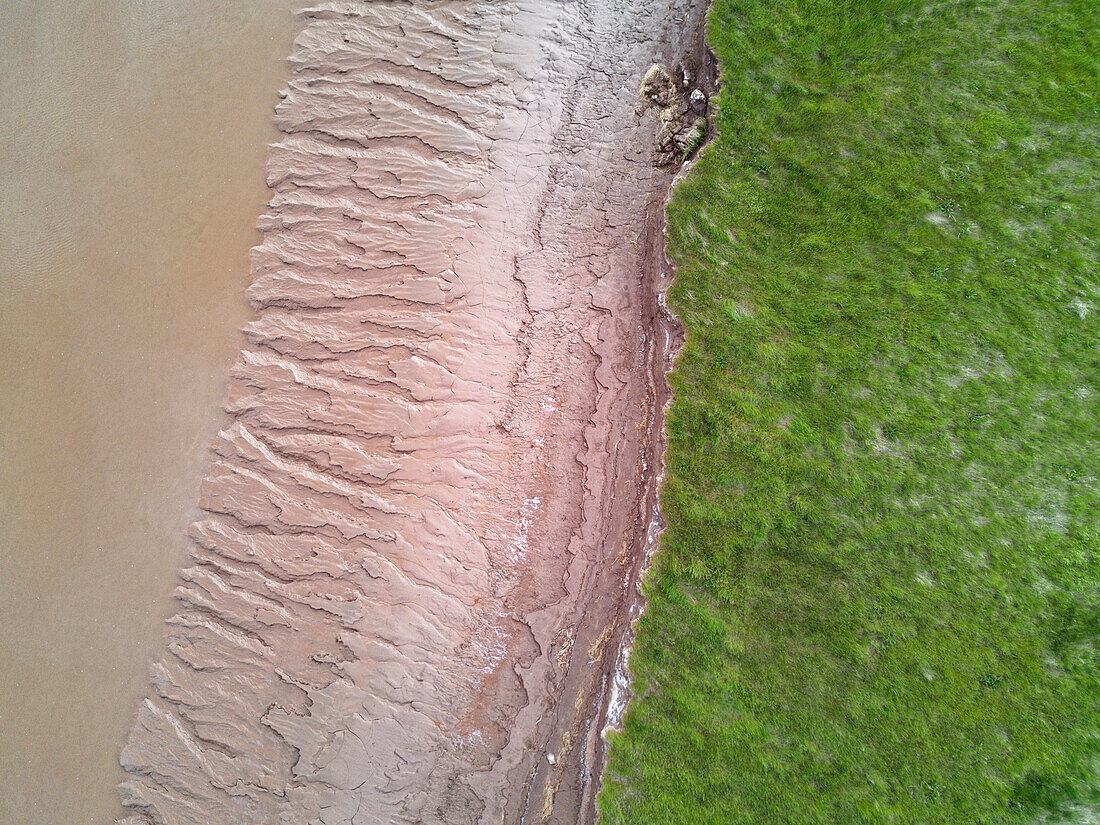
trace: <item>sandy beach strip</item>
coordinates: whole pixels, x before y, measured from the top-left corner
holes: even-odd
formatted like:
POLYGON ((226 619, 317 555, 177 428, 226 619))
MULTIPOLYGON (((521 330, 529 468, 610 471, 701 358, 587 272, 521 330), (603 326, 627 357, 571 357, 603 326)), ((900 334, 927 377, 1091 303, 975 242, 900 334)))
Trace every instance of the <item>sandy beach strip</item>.
POLYGON ((291 56, 291 79, 275 114, 283 138, 271 148, 267 177, 273 193, 252 258, 254 310, 226 404, 233 422, 217 437, 163 654, 122 757, 130 825, 202 823, 572 823, 591 821, 612 678, 635 601, 637 572, 653 514, 664 371, 674 332, 657 299, 666 277, 660 214, 674 170, 653 165, 655 118, 639 108, 638 83, 654 62, 695 72, 704 3, 536 0, 326 3, 307 12, 291 56))

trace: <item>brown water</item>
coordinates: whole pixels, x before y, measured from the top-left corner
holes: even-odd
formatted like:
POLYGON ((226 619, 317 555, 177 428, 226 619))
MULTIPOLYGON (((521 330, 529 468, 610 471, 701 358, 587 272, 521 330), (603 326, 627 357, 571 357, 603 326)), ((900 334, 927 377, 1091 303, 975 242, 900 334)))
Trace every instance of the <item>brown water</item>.
POLYGON ((97 0, 0 0, 0 706, 0 822, 27 825, 104 823, 117 813, 118 753, 146 684, 146 668, 158 646, 209 441, 217 428, 228 367, 240 344, 249 247, 260 239, 253 225, 268 195, 263 178, 265 147, 275 136, 271 112, 281 87, 300 0, 154 0, 114 3, 97 0))

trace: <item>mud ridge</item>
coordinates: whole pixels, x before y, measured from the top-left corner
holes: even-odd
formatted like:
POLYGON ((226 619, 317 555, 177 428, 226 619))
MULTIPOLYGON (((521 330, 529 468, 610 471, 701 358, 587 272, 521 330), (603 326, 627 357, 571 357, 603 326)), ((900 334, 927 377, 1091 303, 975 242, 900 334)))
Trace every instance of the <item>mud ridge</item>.
POLYGON ((673 175, 666 154, 685 131, 637 103, 649 67, 677 67, 685 95, 712 90, 714 69, 702 46, 703 0, 642 4, 620 0, 516 0, 325 2, 307 12, 290 59, 292 76, 275 114, 284 137, 270 149, 267 179, 273 192, 252 257, 254 318, 232 376, 226 409, 232 420, 215 441, 164 650, 122 757, 127 825, 203 823, 570 823, 591 821, 605 749, 600 733, 618 712, 612 689, 637 607, 637 583, 650 541, 663 446, 664 374, 679 335, 660 298, 670 276, 663 254, 663 207, 673 175))

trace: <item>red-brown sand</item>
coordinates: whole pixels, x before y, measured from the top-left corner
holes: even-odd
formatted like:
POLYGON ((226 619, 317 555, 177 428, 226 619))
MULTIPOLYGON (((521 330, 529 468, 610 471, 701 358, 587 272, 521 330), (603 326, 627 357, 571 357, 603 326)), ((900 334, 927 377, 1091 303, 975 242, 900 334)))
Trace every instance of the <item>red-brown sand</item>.
POLYGON ((652 165, 655 117, 639 109, 638 84, 652 62, 670 64, 697 49, 704 0, 519 0, 509 2, 375 0, 367 3, 326 3, 309 12, 291 57, 292 78, 276 114, 283 136, 268 159, 272 197, 254 255, 250 297, 256 309, 226 404, 234 422, 218 436, 167 643, 122 759, 129 778, 121 790, 133 823, 325 823, 571 823, 592 820, 612 678, 633 606, 637 572, 653 511, 664 372, 673 332, 657 301, 665 278, 659 219, 673 172, 652 165))

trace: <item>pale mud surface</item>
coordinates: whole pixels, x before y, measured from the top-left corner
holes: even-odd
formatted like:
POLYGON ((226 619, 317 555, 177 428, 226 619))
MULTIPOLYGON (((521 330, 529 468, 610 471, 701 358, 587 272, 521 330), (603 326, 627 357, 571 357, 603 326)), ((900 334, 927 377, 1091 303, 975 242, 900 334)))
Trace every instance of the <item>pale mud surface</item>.
POLYGON ((283 136, 268 160, 273 195, 253 257, 249 343, 234 368, 227 408, 233 420, 217 439, 168 642, 121 760, 129 776, 121 791, 135 823, 529 823, 590 821, 604 749, 600 736, 651 510, 661 372, 671 336, 658 307, 660 211, 673 172, 653 166, 655 116, 637 111, 640 79, 655 60, 669 64, 697 47, 703 1, 393 1, 325 4, 309 12, 291 57, 292 79, 276 114, 283 136))

